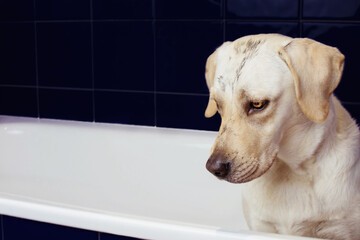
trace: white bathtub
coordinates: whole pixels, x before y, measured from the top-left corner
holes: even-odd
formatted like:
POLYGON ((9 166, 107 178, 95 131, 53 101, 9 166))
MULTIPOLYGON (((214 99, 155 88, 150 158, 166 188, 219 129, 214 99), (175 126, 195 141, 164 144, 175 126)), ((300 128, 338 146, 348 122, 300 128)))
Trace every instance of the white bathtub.
POLYGON ((190 239, 202 240, 223 239, 305 239, 301 238, 252 232, 248 231, 242 212, 241 195, 242 185, 237 185, 218 180, 205 170, 205 165, 210 147, 217 133, 213 132, 169 129, 121 125, 49 120, 0 116, 0 214, 109 233, 147 239, 181 240, 190 239))

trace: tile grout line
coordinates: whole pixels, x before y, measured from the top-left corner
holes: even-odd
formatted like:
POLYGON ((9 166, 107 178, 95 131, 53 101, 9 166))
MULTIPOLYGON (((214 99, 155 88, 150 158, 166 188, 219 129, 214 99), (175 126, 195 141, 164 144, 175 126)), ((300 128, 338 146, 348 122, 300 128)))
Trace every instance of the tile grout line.
MULTIPOLYGON (((222 22, 225 18, 204 19, 192 19, 187 19, 114 19, 92 20, 93 19, 81 20, 76 19, 70 20, 36 20, 10 21, 0 21, 0 23, 34 23, 32 22, 41 23, 77 23, 98 22, 151 22, 155 20, 158 22, 211 22, 215 21, 222 22)), ((235 22, 290 22, 294 23, 299 22, 299 17, 294 18, 283 18, 285 19, 277 18, 233 18, 225 19, 226 21, 235 22)), ((325 18, 318 19, 312 18, 307 18, 305 19, 301 18, 301 22, 311 23, 344 24, 360 24, 360 20, 337 19, 325 18)), ((303 1, 300 2, 303 3, 303 1)))
POLYGON ((223 0, 222 3, 222 11, 223 27, 223 42, 225 42, 226 38, 226 15, 225 17, 226 11, 226 0, 223 0))
MULTIPOLYGON (((36 94, 37 112, 37 117, 40 118, 40 99, 39 82, 39 78, 38 55, 38 41, 37 34, 38 36, 37 27, 37 22, 35 21, 33 22, 34 28, 34 42, 35 60, 35 71, 36 89, 36 94)), ((33 3, 34 10, 33 15, 34 13, 34 17, 36 20, 36 1, 34 0, 33 3)))
POLYGON ((298 5, 299 9, 298 12, 299 16, 298 16, 299 32, 299 37, 302 38, 303 36, 303 18, 302 20, 303 14, 303 0, 299 0, 299 7, 298 5))
POLYGON ((157 50, 156 45, 156 4, 155 0, 153 0, 152 3, 152 9, 153 19, 152 23, 153 31, 153 67, 154 73, 153 77, 154 85, 153 84, 154 90, 154 113, 154 125, 157 126, 157 120, 158 122, 157 115, 157 76, 157 72, 156 55, 157 57, 156 50, 157 50))
MULTIPOLYGON (((34 21, 38 23, 60 23, 91 22, 89 21, 98 22, 151 22, 155 20, 159 22, 204 22, 219 21, 221 22, 224 18, 202 19, 197 19, 185 18, 183 19, 95 19, 97 20, 92 19, 78 20, 80 19, 60 20, 37 20, 39 19, 31 20, 21 20, 17 21, 13 20, 9 21, 4 20, 0 20, 0 23, 33 23, 34 21)), ((228 21, 241 22, 298 22, 299 18, 297 17, 295 18, 283 18, 285 19, 277 18, 228 18, 230 19, 225 18, 228 21)), ((359 24, 360 20, 339 19, 329 18, 307 18, 302 20, 303 22, 320 23, 338 23, 359 24)), ((302 3, 304 1, 299 1, 302 3)))
MULTIPOLYGON (((180 95, 199 96, 206 96, 210 95, 207 93, 203 93, 185 92, 174 92, 160 91, 156 91, 136 90, 132 90, 124 89, 126 90, 120 89, 94 89, 95 92, 96 91, 108 92, 129 93, 137 93, 142 94, 140 93, 149 94, 162 94, 167 95, 165 94, 172 95, 180 95)), ((55 90, 76 91, 89 91, 87 92, 93 91, 93 89, 91 88, 81 88, 61 87, 41 86, 39 86, 39 89, 50 90, 55 90)), ((4 84, 0 84, 0 87, 21 88, 36 88, 36 86, 26 85, 16 85, 4 84)))
POLYGON ((93 17, 93 0, 90 0, 90 19, 91 17, 90 26, 90 32, 91 38, 90 36, 91 48, 91 72, 92 90, 92 117, 94 123, 95 121, 96 114, 95 101, 95 85, 94 66, 94 36, 93 17))
MULTIPOLYGON (((194 96, 204 96, 208 97, 210 93, 200 93, 178 92, 156 91, 150 91, 132 90, 110 89, 94 89, 94 91, 112 92, 125 93, 154 94, 169 95, 173 95, 194 96)), ((18 85, 0 84, 0 87, 22 88, 36 88, 48 90, 57 90, 78 91, 93 91, 93 89, 91 88, 78 88, 58 87, 36 86, 22 85, 18 85)), ((341 101, 342 104, 360 105, 360 102, 352 101, 341 101)))

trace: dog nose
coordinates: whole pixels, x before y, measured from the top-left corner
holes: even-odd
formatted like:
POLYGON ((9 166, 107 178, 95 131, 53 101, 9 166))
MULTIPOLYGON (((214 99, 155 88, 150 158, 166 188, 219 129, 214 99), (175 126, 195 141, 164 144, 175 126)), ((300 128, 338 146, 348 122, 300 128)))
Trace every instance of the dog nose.
POLYGON ((207 170, 219 178, 224 178, 229 174, 230 168, 230 163, 225 161, 225 159, 218 155, 216 155, 210 157, 207 162, 206 165, 207 170))

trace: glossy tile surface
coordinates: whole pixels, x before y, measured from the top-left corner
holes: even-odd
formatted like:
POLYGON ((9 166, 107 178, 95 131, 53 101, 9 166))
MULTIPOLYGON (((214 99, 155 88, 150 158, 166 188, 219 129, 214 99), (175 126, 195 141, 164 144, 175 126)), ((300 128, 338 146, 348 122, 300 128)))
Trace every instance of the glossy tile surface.
POLYGON ((144 22, 98 22, 94 23, 94 66, 95 88, 102 89, 142 90, 149 91, 154 90, 154 46, 152 21, 146 21, 144 22))
POLYGON ((90 0, 75 0, 77 1, 69 0, 35 0, 36 6, 36 18, 40 20, 61 20, 90 19, 91 14, 90 7, 90 0))
POLYGON ((226 18, 232 19, 251 18, 259 18, 266 19, 264 18, 281 19, 294 19, 298 17, 299 0, 293 0, 290 1, 286 0, 275 0, 277 1, 269 0, 226 0, 226 18))
POLYGON ((34 18, 34 5, 33 1, 27 0, 3 0, 1 1, 0 2, 0 21, 16 21, 33 20, 34 18))
POLYGON ((35 38, 34 23, 22 23, 12 22, 10 23, 0 23, 0 84, 19 85, 36 85, 35 44, 35 38))
POLYGON ((360 123, 360 104, 358 103, 354 104, 348 103, 344 103, 343 105, 350 114, 356 121, 359 126, 360 123))
POLYGON ((168 21, 164 22, 158 22, 156 28, 156 90, 166 92, 208 93, 204 77, 205 63, 207 58, 222 42, 222 26, 221 22, 213 21, 207 22, 168 21))
POLYGON ((152 0, 133 0, 129 1, 109 0, 93 0, 93 9, 94 19, 151 19, 153 15, 152 0))
POLYGON ((98 234, 95 232, 56 225, 34 221, 11 217, 7 216, 3 216, 4 240, 34 239, 39 240, 50 240, 48 239, 57 240, 98 240, 98 234))
POLYGON ((155 10, 156 17, 160 19, 219 19, 222 15, 222 0, 195 0, 197 1, 189 0, 171 0, 173 1, 165 0, 156 0, 155 5, 156 9, 155 10))
POLYGON ((33 117, 37 117, 38 112, 37 109, 37 93, 36 88, 32 88, 10 87, 4 87, 0 86, 0 114, 7 115, 24 116, 33 117))
POLYGON ((136 238, 129 237, 123 236, 113 235, 111 234, 101 233, 100 239, 103 240, 135 240, 136 238))
POLYGON ((54 23, 37 23, 37 35, 38 63, 38 73, 40 86, 67 87, 88 88, 92 87, 92 79, 91 42, 91 27, 90 23, 84 22, 58 22, 54 23))
MULTIPOLYGON (((171 0, 81 0, 77 1, 63 0, 20 0, 14 1, 2 0, 0 7, 0 88, 16 87, 2 97, 13 101, 0 103, 4 112, 17 115, 37 115, 37 104, 36 99, 40 99, 40 106, 47 106, 38 93, 51 90, 79 92, 78 98, 71 94, 74 99, 83 99, 83 110, 77 110, 76 104, 65 111, 66 103, 58 105, 52 110, 48 107, 46 116, 77 120, 102 121, 106 122, 153 125, 158 123, 164 126, 173 127, 215 129, 211 124, 207 125, 206 120, 182 121, 177 121, 167 102, 175 102, 178 107, 185 106, 179 99, 193 99, 194 110, 183 110, 179 119, 191 119, 197 110, 202 115, 204 109, 195 106, 205 100, 208 93, 204 75, 206 58, 225 41, 231 41, 246 35, 264 33, 279 33, 294 37, 309 37, 340 49, 346 57, 345 68, 343 78, 335 93, 341 100, 352 104, 352 112, 357 112, 356 104, 360 103, 357 80, 360 79, 359 57, 360 27, 360 2, 349 0, 340 1, 332 0, 251 0, 171 0), (35 94, 34 100, 27 103, 21 101, 34 97, 30 94, 35 94), (147 109, 142 113, 137 113, 136 108, 147 109), (124 112, 120 114, 115 106, 119 106, 124 112), (25 95, 10 96, 24 91, 25 95), (88 93, 84 99, 81 89, 88 93), (89 96, 95 90, 95 99, 89 96), (27 104, 32 106, 27 110, 27 104), (36 90, 39 85, 41 91, 36 90)), ((61 97, 55 93, 52 100, 56 103, 61 97)))
POLYGON ((358 92, 360 75, 360 70, 359 66, 360 58, 358 53, 360 52, 360 44, 353 44, 360 42, 360 24, 338 24, 316 23, 305 23, 303 27, 304 33, 304 37, 308 37, 337 48, 345 55, 345 65, 342 79, 338 87, 335 91, 335 93, 342 101, 353 102, 360 102, 360 96, 358 92))
POLYGON ((95 121, 98 122, 116 123, 155 126, 154 113, 154 94, 150 93, 121 92, 117 92, 113 91, 112 92, 104 91, 95 91, 95 121))
POLYGON ((217 113, 213 118, 206 119, 204 115, 205 111, 208 101, 208 96, 186 95, 157 94, 156 98, 157 104, 157 126, 162 127, 183 128, 203 130, 218 130, 220 126, 220 118, 217 113))
POLYGON ((336 0, 304 0, 303 7, 303 16, 306 18, 311 18, 320 19, 324 18, 329 19, 345 19, 360 20, 360 1, 354 0, 344 0, 340 1, 336 0))
POLYGON ((226 27, 226 37, 225 35, 227 41, 232 41, 243 36, 255 34, 268 33, 277 33, 282 34, 293 37, 299 37, 299 27, 298 23, 290 23, 268 22, 241 22, 235 21, 237 22, 227 22, 226 27))
POLYGON ((3 226, 2 228, 3 224, 3 219, 2 221, 3 217, 4 216, 0 215, 0 240, 3 240, 3 226))
POLYGON ((73 120, 88 121, 92 121, 93 117, 93 112, 92 103, 93 103, 91 91, 68 90, 58 89, 39 89, 40 111, 40 118, 49 118, 58 119, 73 120))

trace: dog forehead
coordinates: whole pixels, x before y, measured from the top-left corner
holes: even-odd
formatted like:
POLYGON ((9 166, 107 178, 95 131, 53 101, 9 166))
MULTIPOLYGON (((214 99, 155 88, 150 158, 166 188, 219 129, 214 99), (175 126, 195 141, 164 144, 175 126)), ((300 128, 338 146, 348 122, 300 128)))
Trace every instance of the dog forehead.
POLYGON ((226 96, 231 97, 238 92, 244 91, 255 98, 270 97, 278 95, 280 90, 282 89, 284 74, 287 70, 287 68, 278 56, 276 51, 268 46, 261 40, 249 40, 244 43, 234 42, 221 48, 218 53, 217 66, 214 81, 214 87, 226 96))
POLYGON ((263 97, 275 97, 280 94, 280 92, 287 88, 291 81, 291 76, 289 71, 285 64, 274 54, 270 54, 267 52, 262 53, 250 60, 248 62, 242 69, 242 73, 234 87, 234 91, 241 89, 245 90, 247 92, 252 96, 260 98, 263 97))
POLYGON ((229 45, 223 46, 219 51, 217 58, 217 66, 214 79, 214 87, 218 90, 222 92, 230 94, 232 91, 232 89, 235 75, 234 77, 233 75, 235 68, 236 70, 237 62, 242 58, 234 51, 233 44, 229 45))

